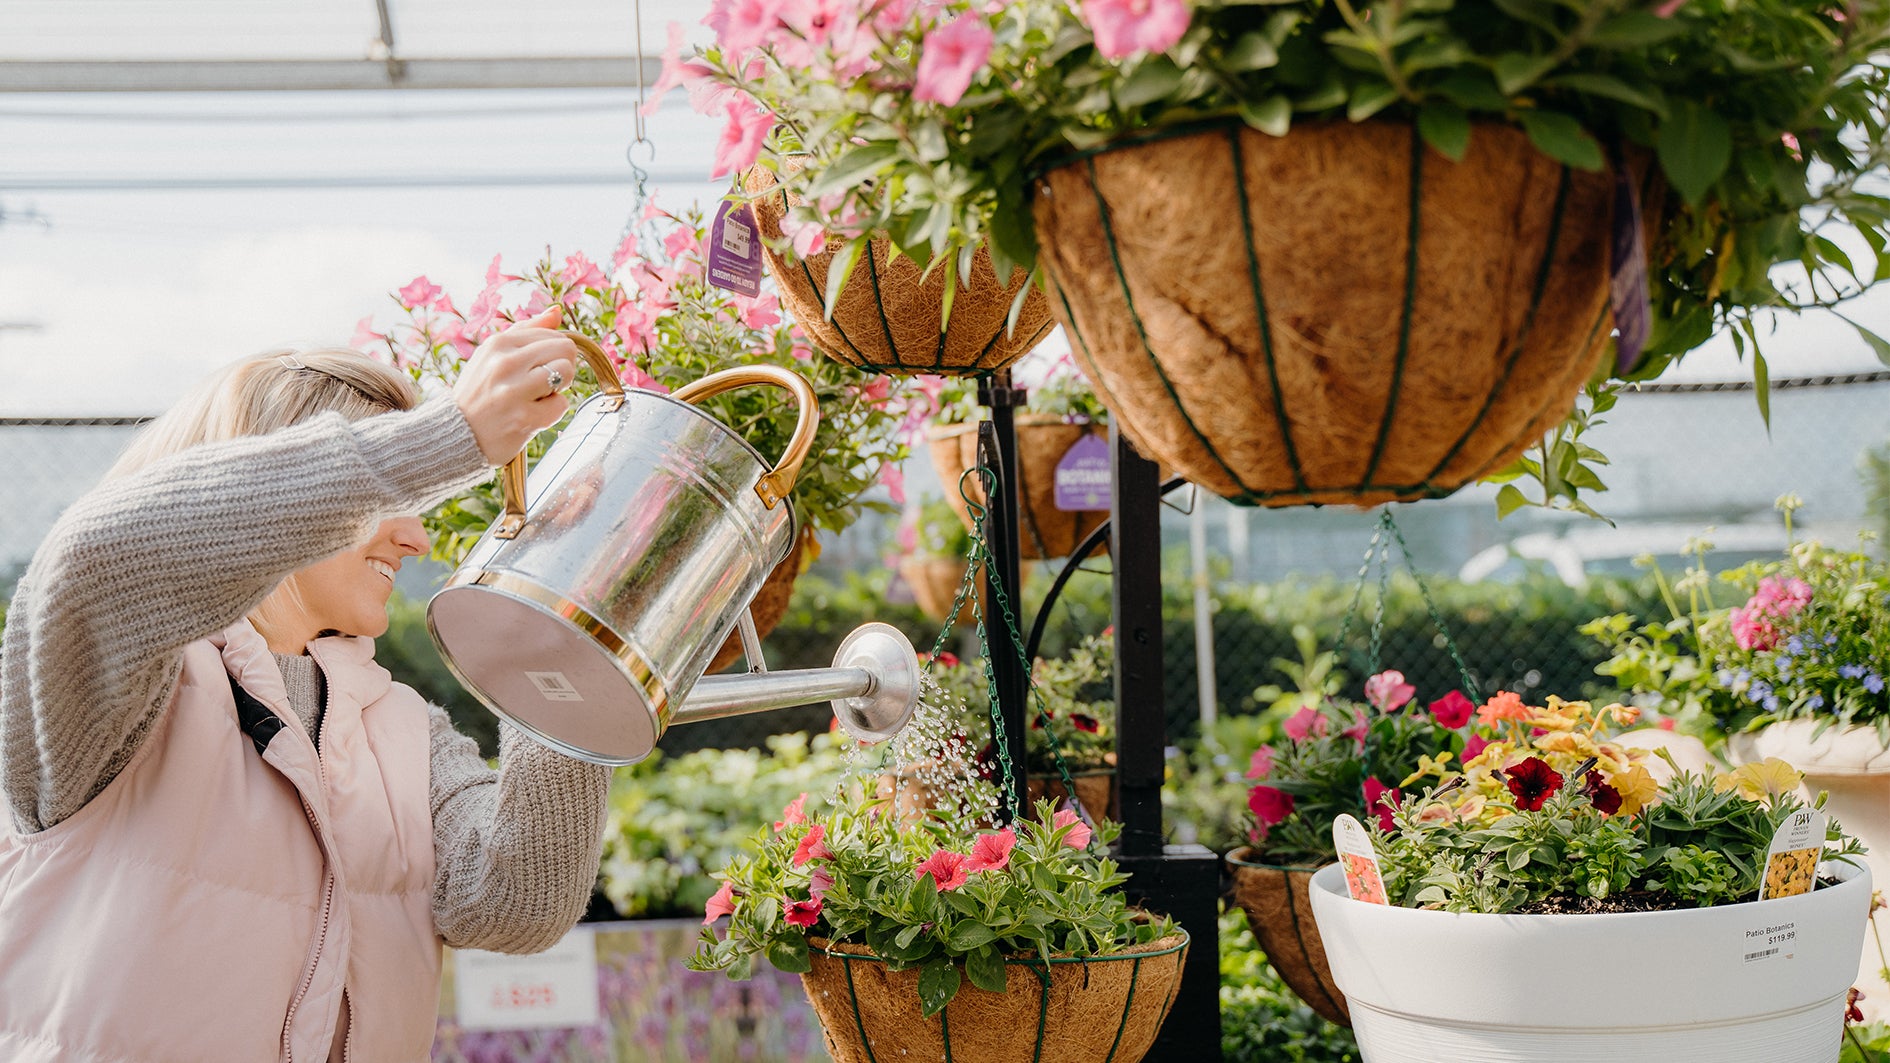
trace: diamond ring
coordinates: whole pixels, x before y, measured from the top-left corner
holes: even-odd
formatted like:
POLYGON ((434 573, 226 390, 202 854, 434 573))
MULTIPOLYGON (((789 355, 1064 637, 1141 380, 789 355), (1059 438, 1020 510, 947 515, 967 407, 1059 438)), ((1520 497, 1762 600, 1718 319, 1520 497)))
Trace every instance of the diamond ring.
POLYGON ((544 366, 547 376, 547 383, 551 391, 555 393, 563 386, 564 379, 561 373, 556 369, 550 366, 544 366))

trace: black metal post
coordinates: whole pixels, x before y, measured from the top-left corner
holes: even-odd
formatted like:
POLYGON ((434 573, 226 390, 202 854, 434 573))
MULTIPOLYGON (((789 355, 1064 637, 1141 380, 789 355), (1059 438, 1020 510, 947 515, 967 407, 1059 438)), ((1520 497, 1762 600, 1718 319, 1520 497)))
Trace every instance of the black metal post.
POLYGON ((1003 719, 1013 772, 1013 795, 1018 815, 1028 812, 1027 722, 1028 674, 1022 659, 1019 548, 1016 492, 1017 474, 1015 408, 1025 401, 1025 390, 1012 387, 1008 371, 980 381, 979 402, 991 410, 991 418, 979 425, 978 463, 993 470, 998 482, 988 494, 985 533, 992 562, 986 567, 986 632, 999 709, 1003 719), (1010 614, 1008 623, 1004 611, 1007 605, 1010 614))
POLYGON ((1220 1060, 1218 914, 1220 862, 1216 854, 1199 845, 1164 846, 1161 795, 1167 740, 1163 669, 1160 510, 1161 488, 1156 464, 1140 455, 1112 423, 1113 488, 1111 513, 1116 651, 1117 772, 1123 832, 1118 844, 1120 865, 1131 877, 1126 889, 1137 903, 1175 918, 1190 933, 1192 941, 1173 1009, 1147 1058, 1207 1063, 1220 1060))

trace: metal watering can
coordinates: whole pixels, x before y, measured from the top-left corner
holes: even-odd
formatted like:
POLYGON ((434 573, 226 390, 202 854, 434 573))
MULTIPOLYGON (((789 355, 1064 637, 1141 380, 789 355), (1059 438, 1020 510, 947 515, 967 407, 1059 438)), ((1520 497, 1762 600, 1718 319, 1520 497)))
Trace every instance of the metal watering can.
POLYGON ((890 624, 867 623, 843 639, 831 668, 766 672, 747 607, 767 575, 788 555, 798 531, 788 496, 814 438, 820 414, 812 386, 790 370, 765 364, 719 371, 667 395, 622 388, 608 355, 587 337, 568 331, 603 388, 580 407, 527 479, 523 452, 504 465, 500 479, 503 511, 428 606, 428 627, 450 671, 488 708, 543 744, 581 760, 618 767, 643 760, 670 725, 830 700, 842 727, 868 742, 891 737, 910 719, 918 698, 918 664, 912 643, 890 624), (783 388, 798 405, 798 423, 784 454, 773 468, 751 445, 692 403, 753 384, 783 388), (717 649, 739 627, 751 674, 702 677, 717 649))

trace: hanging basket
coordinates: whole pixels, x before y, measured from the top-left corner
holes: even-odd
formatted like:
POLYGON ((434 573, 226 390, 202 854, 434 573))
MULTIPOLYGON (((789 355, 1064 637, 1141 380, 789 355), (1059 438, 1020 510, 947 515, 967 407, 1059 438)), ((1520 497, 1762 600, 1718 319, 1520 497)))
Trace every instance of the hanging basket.
POLYGON ((1349 1027, 1352 1021, 1345 997, 1334 982, 1314 916, 1308 890, 1315 868, 1271 865, 1258 862, 1254 849, 1244 846, 1226 855, 1234 884, 1234 899, 1247 914, 1248 924, 1268 961, 1297 996, 1326 1020, 1349 1027))
POLYGON ((917 989, 920 970, 888 971, 882 961, 860 946, 810 942, 811 969, 801 979, 826 1035, 826 1047, 836 1063, 889 1063, 900 1060, 956 1060, 981 1063, 1135 1063, 1147 1054, 1172 1004, 1187 950, 1187 933, 1179 934, 1124 952, 1096 958, 1008 959, 1005 993, 996 995, 965 982, 952 1002, 937 1016, 923 1019, 917 989))
MULTIPOLYGON (((825 250, 798 262, 774 250, 784 239, 781 223, 792 201, 785 193, 755 197, 752 210, 764 239, 763 254, 787 311, 820 350, 834 359, 857 368, 893 374, 965 375, 992 372, 1009 367, 1043 340, 1054 326, 1047 299, 1040 288, 1027 295, 1014 329, 1006 330, 1012 304, 1029 280, 1027 271, 1015 270, 1008 282, 999 280, 987 251, 978 249, 970 278, 960 279, 946 328, 941 330, 945 270, 938 268, 922 281, 923 269, 900 253, 883 237, 871 240, 828 319, 824 312, 827 275, 834 251, 825 250)), ((773 173, 757 166, 744 174, 743 185, 750 194, 764 191, 775 184, 773 173)))
MULTIPOLYGON (((914 555, 900 559, 898 573, 911 589, 918 607, 930 619, 941 622, 954 618, 948 616, 965 576, 967 562, 960 558, 936 556, 914 555)), ((983 596, 982 565, 975 583, 979 599, 983 596)), ((969 596, 960 611, 971 604, 969 596)))
MULTIPOLYGON (((1072 445, 1087 435, 1106 435, 1106 426, 1093 424, 1071 424, 1053 415, 1023 414, 1016 418, 1019 520, 1019 557, 1025 560, 1052 559, 1068 556, 1081 540, 1108 518, 1108 511, 1063 511, 1054 507, 1055 467, 1072 445)), ((964 472, 977 465, 977 423, 933 425, 927 433, 934 469, 947 488, 946 497, 968 529, 972 526, 969 510, 957 487, 964 472)), ((965 487, 981 504, 984 499, 981 482, 967 477, 965 487)))
POLYGON ((1610 342, 1610 249, 1613 177, 1566 168, 1538 152, 1517 128, 1478 123, 1461 164, 1428 150, 1410 124, 1337 122, 1299 126, 1280 138, 1233 125, 1116 148, 1060 166, 1037 181, 1033 211, 1054 310, 1099 396, 1140 451, 1233 502, 1270 506, 1339 503, 1363 506, 1443 496, 1506 465, 1564 417, 1610 342))
MULTIPOLYGON (((786 615, 798 576, 813 558, 805 556, 810 549, 818 556, 818 547, 811 528, 803 527, 791 551, 765 578, 749 606, 757 634, 761 639, 770 634, 786 615)), ((738 631, 729 636, 712 660, 706 674, 718 673, 744 655, 738 631)))
MULTIPOLYGON (((1071 781, 1074 785, 1077 799, 1093 818, 1118 819, 1117 774, 1114 767, 1071 772, 1071 781)), ((1033 809, 1037 801, 1048 798, 1061 806, 1068 793, 1061 776, 1054 772, 1032 773, 1027 776, 1028 797, 1033 809)))

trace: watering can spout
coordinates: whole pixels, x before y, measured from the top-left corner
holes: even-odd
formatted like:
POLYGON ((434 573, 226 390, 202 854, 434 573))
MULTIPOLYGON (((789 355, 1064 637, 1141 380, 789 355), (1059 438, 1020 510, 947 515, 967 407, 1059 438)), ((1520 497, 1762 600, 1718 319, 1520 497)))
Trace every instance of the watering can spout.
POLYGON ((852 631, 837 650, 832 668, 751 672, 746 674, 702 677, 668 721, 671 726, 830 700, 837 720, 847 732, 864 741, 879 741, 893 736, 911 720, 919 696, 919 673, 915 648, 902 632, 886 623, 868 623, 852 631))

